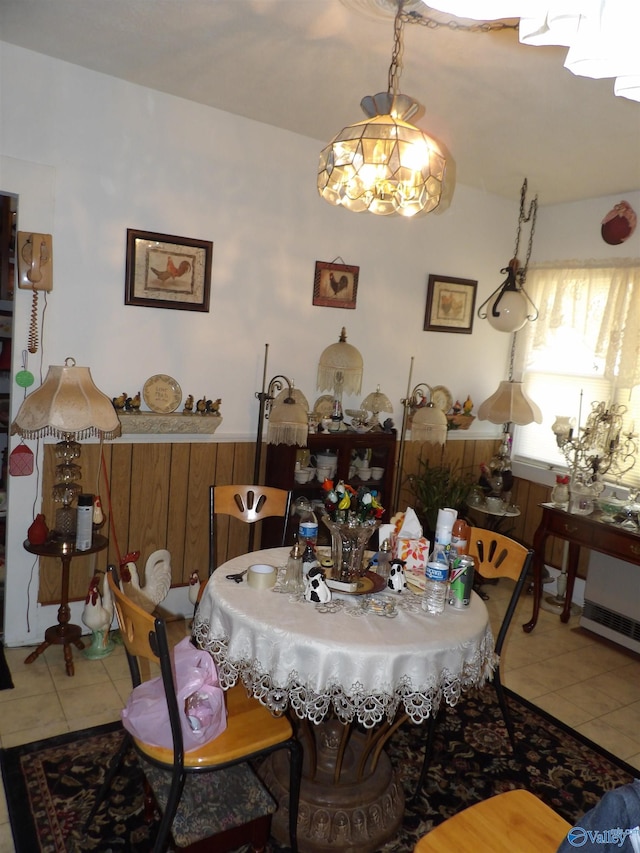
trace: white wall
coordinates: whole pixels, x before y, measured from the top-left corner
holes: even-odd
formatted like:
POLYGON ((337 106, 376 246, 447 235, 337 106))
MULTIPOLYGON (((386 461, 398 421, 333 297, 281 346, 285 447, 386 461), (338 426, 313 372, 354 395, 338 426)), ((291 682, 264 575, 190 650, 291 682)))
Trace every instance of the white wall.
MULTIPOLYGON (((313 402, 318 357, 346 325, 349 341, 361 350, 365 364, 362 397, 378 385, 396 404, 395 421, 399 426, 411 355, 416 357, 412 383, 444 384, 456 399, 470 394, 477 404, 489 396, 506 373, 509 339, 476 318, 472 336, 423 332, 427 278, 430 272, 478 280, 478 305, 498 286, 513 249, 518 205, 480 191, 459 186, 446 213, 409 221, 349 213, 329 206, 318 197, 315 186, 319 142, 114 79, 0 42, 0 190, 19 194, 19 228, 53 234, 54 288, 48 299, 41 355, 29 358, 29 369, 36 375, 69 356, 90 367, 96 384, 109 396, 140 391, 148 376, 166 372, 179 382, 185 395, 221 397, 223 421, 214 440, 252 439, 255 432, 265 342, 270 344, 268 377, 285 372, 313 402), (214 241, 210 313, 124 306, 124 276, 127 227, 214 241), (315 261, 338 258, 361 267, 356 311, 312 306, 315 261)), ((10 478, 5 636, 8 645, 35 643, 54 620, 55 608, 37 608, 37 571, 21 545, 38 502, 39 484, 35 478, 10 478)), ((18 292, 15 301, 14 373, 26 346, 31 298, 18 292)), ((545 213, 541 211, 532 260, 544 260, 545 213)), ((467 436, 496 435, 496 427, 476 421, 467 436)), ((14 415, 23 393, 15 386, 14 415)), ((350 408, 362 398, 345 400, 350 408)), ((75 604, 71 619, 79 620, 75 604)))

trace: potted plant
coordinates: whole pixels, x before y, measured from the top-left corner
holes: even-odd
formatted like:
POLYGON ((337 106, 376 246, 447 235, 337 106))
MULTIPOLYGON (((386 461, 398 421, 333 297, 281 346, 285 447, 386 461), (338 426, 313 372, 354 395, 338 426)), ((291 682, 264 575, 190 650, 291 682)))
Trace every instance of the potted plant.
POLYGON ((415 501, 414 508, 423 527, 424 535, 433 541, 437 522, 438 510, 445 507, 455 509, 460 515, 464 514, 467 499, 476 482, 471 472, 465 472, 454 465, 433 465, 427 460, 420 459, 418 472, 409 476, 409 489, 415 501))

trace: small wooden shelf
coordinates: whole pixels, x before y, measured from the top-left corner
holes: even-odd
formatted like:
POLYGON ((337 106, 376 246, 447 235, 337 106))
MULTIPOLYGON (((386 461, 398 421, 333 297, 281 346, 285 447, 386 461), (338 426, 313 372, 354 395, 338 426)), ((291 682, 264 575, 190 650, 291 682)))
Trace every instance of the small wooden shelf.
POLYGON ((222 416, 178 413, 165 414, 149 412, 125 412, 117 412, 122 426, 122 434, 213 434, 222 422, 222 416))

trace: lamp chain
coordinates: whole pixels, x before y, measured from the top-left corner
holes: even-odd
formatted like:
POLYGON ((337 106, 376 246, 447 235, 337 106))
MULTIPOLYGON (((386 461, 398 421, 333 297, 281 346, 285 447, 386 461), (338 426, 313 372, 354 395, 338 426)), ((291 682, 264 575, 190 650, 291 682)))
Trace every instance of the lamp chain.
POLYGON ((390 66, 388 73, 388 94, 398 95, 399 78, 401 67, 403 15, 402 9, 404 4, 404 0, 398 0, 398 9, 395 16, 394 23, 394 42, 390 66))
POLYGON ((524 266, 516 270, 516 275, 521 286, 525 283, 533 242, 537 215, 538 199, 536 194, 529 206, 528 212, 525 216, 525 202, 528 185, 527 179, 525 177, 521 190, 520 208, 515 246, 513 257, 517 259, 521 234, 522 224, 531 221, 531 227, 524 266))
POLYGON ((484 22, 476 24, 463 24, 455 20, 443 22, 429 16, 423 15, 415 11, 407 12, 403 11, 405 0, 398 0, 398 7, 394 21, 394 45, 388 75, 388 94, 398 95, 398 89, 401 65, 403 23, 415 23, 431 29, 446 28, 457 31, 485 33, 510 29, 514 30, 518 28, 518 24, 508 24, 504 22, 484 22))
POLYGON ((518 30, 519 23, 513 24, 509 24, 502 21, 494 22, 485 22, 473 24, 463 24, 456 20, 442 21, 438 20, 427 15, 423 15, 416 11, 401 12, 399 8, 399 14, 403 23, 411 23, 420 25, 432 29, 447 28, 454 31, 459 31, 477 33, 486 33, 507 30, 518 30))

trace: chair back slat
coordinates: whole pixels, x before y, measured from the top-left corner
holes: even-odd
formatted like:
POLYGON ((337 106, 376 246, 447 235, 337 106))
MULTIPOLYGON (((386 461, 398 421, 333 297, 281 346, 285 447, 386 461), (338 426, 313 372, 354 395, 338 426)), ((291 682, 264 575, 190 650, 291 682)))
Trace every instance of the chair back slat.
MULTIPOLYGON (((232 485, 210 485, 209 562, 210 576, 217 566, 216 546, 217 534, 216 516, 227 516, 251 525, 269 517, 279 517, 283 519, 280 545, 285 545, 286 529, 291 501, 291 491, 279 488, 255 485, 232 485)), ((254 532, 252 526, 249 536, 249 551, 253 550, 254 532)))
POLYGON ((469 537, 469 553, 476 558, 476 569, 484 578, 491 579, 502 577, 508 577, 517 581, 529 550, 523 545, 502 534, 482 528, 471 527, 469 537))

